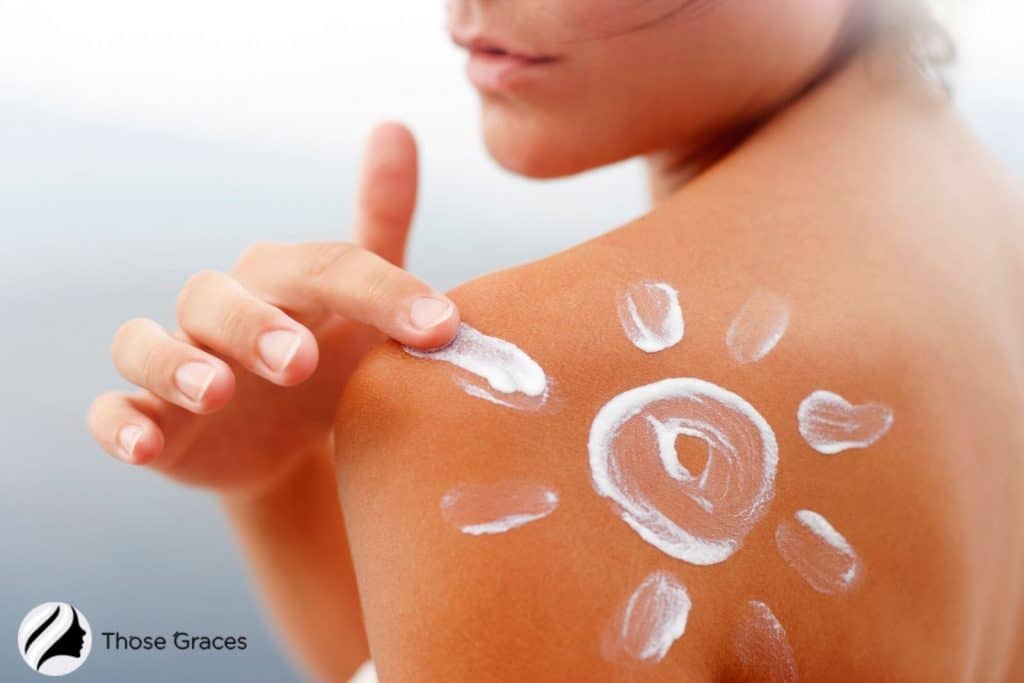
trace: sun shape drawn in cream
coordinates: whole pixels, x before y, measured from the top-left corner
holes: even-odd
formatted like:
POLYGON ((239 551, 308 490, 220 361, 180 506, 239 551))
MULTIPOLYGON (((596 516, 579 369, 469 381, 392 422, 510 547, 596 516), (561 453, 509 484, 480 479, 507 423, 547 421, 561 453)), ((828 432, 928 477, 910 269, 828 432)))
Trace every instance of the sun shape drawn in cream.
MULTIPOLYGON (((774 496, 780 453, 773 428, 751 402, 727 389, 697 377, 672 377, 626 390, 608 400, 592 420, 587 447, 592 484, 597 494, 607 499, 614 512, 643 540, 667 555, 688 564, 704 566, 725 562, 742 548, 745 537, 764 516, 774 496), (681 461, 676 447, 680 437, 695 441, 706 453, 700 471, 692 471, 681 461)), ((610 621, 614 628, 605 630, 605 650, 655 664, 685 632, 691 601, 685 587, 668 572, 654 573, 638 584, 629 600, 610 621), (608 633, 617 634, 622 642, 608 642, 608 633)), ((780 557, 816 591, 830 593, 852 590, 863 564, 850 543, 820 511, 800 510, 780 523, 776 536, 780 557)), ((812 450, 827 456, 873 444, 887 432, 893 421, 891 409, 879 403, 855 405, 832 391, 813 390, 797 409, 799 431, 812 450)), ((683 339, 684 322, 675 287, 663 281, 645 280, 623 288, 617 308, 625 340, 644 353, 669 352, 683 339)), ((739 308, 723 339, 728 355, 744 367, 765 360, 782 341, 791 319, 786 299, 759 288, 739 308)), ((793 654, 783 627, 765 603, 752 601, 757 608, 738 625, 746 640, 736 646, 745 653, 751 638, 762 638, 767 658, 777 654, 776 670, 791 672, 778 680, 796 680, 796 671, 788 663, 793 654)), ((541 385, 546 374, 525 352, 497 338, 481 337, 505 353, 485 355, 497 375, 519 376, 526 367, 541 385)), ((450 361, 441 354, 415 354, 450 361)), ((530 515, 529 522, 547 515, 530 515)))

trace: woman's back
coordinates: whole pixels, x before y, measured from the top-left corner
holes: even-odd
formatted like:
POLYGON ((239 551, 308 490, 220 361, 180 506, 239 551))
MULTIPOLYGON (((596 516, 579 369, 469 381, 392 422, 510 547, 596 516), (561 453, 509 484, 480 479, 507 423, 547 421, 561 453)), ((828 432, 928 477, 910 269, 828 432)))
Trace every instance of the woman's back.
MULTIPOLYGON (((1022 626, 1024 547, 1024 369, 1022 365, 1021 247, 1024 213, 1021 197, 961 128, 951 110, 925 95, 915 101, 880 82, 858 61, 650 214, 617 231, 537 263, 482 278, 452 292, 466 324, 519 346, 550 377, 550 396, 541 410, 518 410, 468 395, 455 380, 464 376, 450 366, 413 357, 392 345, 368 358, 347 389, 339 414, 336 445, 342 500, 371 643, 383 680, 717 680, 757 680, 771 663, 786 677, 788 650, 773 631, 754 628, 767 608, 785 631, 798 674, 806 680, 996 680, 1024 676, 1022 626), (639 518, 624 522, 638 489, 618 495, 594 451, 612 422, 594 417, 618 395, 669 378, 694 378, 682 388, 710 388, 706 402, 727 396, 745 424, 768 423, 754 452, 760 478, 733 521, 711 530, 736 544, 722 558, 677 551, 639 518), (525 482, 557 494, 557 508, 533 523, 498 534, 461 534, 441 503, 458 486, 525 482), (684 631, 658 663, 621 644, 623 608, 650 576, 668 576, 686 591, 690 607, 684 631), (622 302, 630 284, 662 282, 677 290, 685 324, 681 342, 651 354, 640 349, 625 335, 620 317, 643 316, 642 289, 634 289, 634 310, 622 302), (857 426, 849 440, 871 445, 829 453, 835 429, 857 426), (872 407, 860 412, 836 403, 822 413, 820 390, 872 407)), ((693 424, 676 443, 680 462, 691 474, 730 464, 695 449, 693 424)), ((635 479, 672 508, 672 466, 665 462, 661 480, 635 479)), ((728 490, 742 474, 736 469, 707 478, 728 490)), ((713 525, 717 490, 710 486, 704 523, 713 525)), ((685 528, 689 512, 673 517, 685 528)))

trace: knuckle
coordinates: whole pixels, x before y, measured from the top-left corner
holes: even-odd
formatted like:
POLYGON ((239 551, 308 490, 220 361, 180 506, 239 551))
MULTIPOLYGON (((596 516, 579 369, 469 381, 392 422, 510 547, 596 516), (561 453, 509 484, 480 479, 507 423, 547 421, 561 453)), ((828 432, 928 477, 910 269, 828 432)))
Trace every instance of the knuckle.
POLYGON ((261 318, 258 312, 254 311, 252 305, 241 305, 237 304, 226 306, 221 310, 217 324, 223 339, 233 348, 237 349, 246 344, 254 328, 259 325, 261 318))
POLYGON ((375 310, 395 304, 396 295, 395 276, 388 268, 378 267, 369 270, 362 278, 360 296, 366 305, 375 310))
POLYGON ((203 270, 192 275, 186 280, 178 294, 175 307, 177 319, 184 328, 188 321, 192 320, 197 305, 204 295, 204 291, 208 294, 212 286, 221 279, 222 274, 212 270, 203 270))
POLYGON ((159 388, 165 386, 168 382, 167 372, 159 346, 155 344, 149 344, 140 350, 138 362, 138 371, 143 385, 147 388, 159 388))
POLYGON ((246 247, 241 254, 234 267, 232 272, 239 273, 245 271, 264 262, 277 251, 281 249, 280 245, 266 241, 257 241, 246 247))
POLYGON ((114 333, 111 344, 111 355, 116 359, 123 355, 130 349, 134 342, 138 337, 139 332, 147 326, 149 321, 143 318, 133 318, 121 324, 114 333))
POLYGON ((386 201, 384 202, 374 202, 364 208, 365 213, 367 218, 371 224, 383 226, 398 226, 407 222, 409 215, 409 211, 407 207, 393 201, 386 201))
POLYGON ((348 242, 331 242, 316 245, 312 251, 306 267, 308 276, 315 280, 320 280, 338 275, 350 270, 362 255, 362 249, 348 242))

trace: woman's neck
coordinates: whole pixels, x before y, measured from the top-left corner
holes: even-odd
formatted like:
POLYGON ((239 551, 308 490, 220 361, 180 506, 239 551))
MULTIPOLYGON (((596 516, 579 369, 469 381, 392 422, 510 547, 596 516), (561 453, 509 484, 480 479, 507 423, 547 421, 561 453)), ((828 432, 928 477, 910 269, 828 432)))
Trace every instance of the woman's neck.
POLYGON ((783 104, 765 113, 761 117, 724 129, 697 142, 689 142, 648 154, 645 158, 652 201, 656 205, 660 204, 710 168, 742 148, 754 133, 766 131, 789 109, 820 89, 827 88, 838 75, 838 71, 830 69, 827 74, 814 80, 813 84, 801 90, 798 95, 789 99, 783 104))
POLYGON ((738 126, 723 133, 713 136, 700 145, 688 145, 660 150, 649 154, 645 158, 652 201, 657 205, 672 195, 717 162, 727 156, 743 142, 758 125, 738 126))
POLYGON ((696 179, 711 176, 714 169, 734 171, 756 157, 763 164, 767 155, 778 167, 788 164, 791 150, 805 147, 808 141, 818 141, 818 158, 833 154, 838 146, 848 151, 849 143, 858 136, 890 137, 901 133, 910 141, 919 137, 909 134, 927 125, 932 132, 943 131, 951 135, 963 135, 964 129, 949 102, 947 94, 885 52, 865 48, 842 62, 785 105, 749 125, 732 129, 701 144, 661 150, 646 157, 651 193, 656 206, 678 196, 696 179), (936 112, 953 115, 935 117, 936 112))
POLYGON ((851 63, 862 59, 879 47, 865 38, 870 21, 871 10, 855 3, 846 21, 846 29, 815 76, 793 96, 788 98, 778 106, 763 113, 761 117, 731 126, 695 143, 691 142, 653 152, 645 156, 652 200, 655 205, 660 204, 706 170, 741 147, 754 132, 770 126, 784 112, 816 91, 830 86, 851 63))

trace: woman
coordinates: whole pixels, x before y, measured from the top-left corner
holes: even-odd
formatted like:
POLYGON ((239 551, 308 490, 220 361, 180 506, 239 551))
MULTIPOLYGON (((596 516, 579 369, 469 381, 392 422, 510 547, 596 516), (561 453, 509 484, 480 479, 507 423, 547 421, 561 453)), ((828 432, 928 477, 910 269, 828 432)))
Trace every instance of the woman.
POLYGON ((444 296, 400 268, 416 192, 416 151, 406 129, 384 124, 370 138, 351 243, 252 246, 229 275, 207 271, 189 279, 178 301, 179 332, 170 334, 146 319, 127 322, 114 337, 114 363, 141 393, 101 395, 89 415, 94 437, 114 456, 218 492, 289 646, 319 679, 344 680, 372 651, 382 680, 1015 680, 1024 675, 1024 540, 1022 321, 1019 300, 1024 206, 1020 191, 966 130, 925 62, 941 40, 923 12, 906 2, 790 0, 450 0, 448 31, 469 53, 468 76, 480 94, 486 146, 500 165, 531 178, 562 176, 641 154, 647 159, 655 208, 633 223, 545 260, 481 278, 444 296))
MULTIPOLYGON (((37 671, 43 672, 44 665, 56 657, 80 658, 87 634, 79 621, 79 613, 75 607, 66 603, 56 603, 53 609, 28 635, 21 647, 27 662, 37 671)), ((61 675, 61 670, 44 672, 50 675, 61 675)), ((71 668, 65 668, 63 672, 73 671, 77 666, 72 665, 71 668)))

